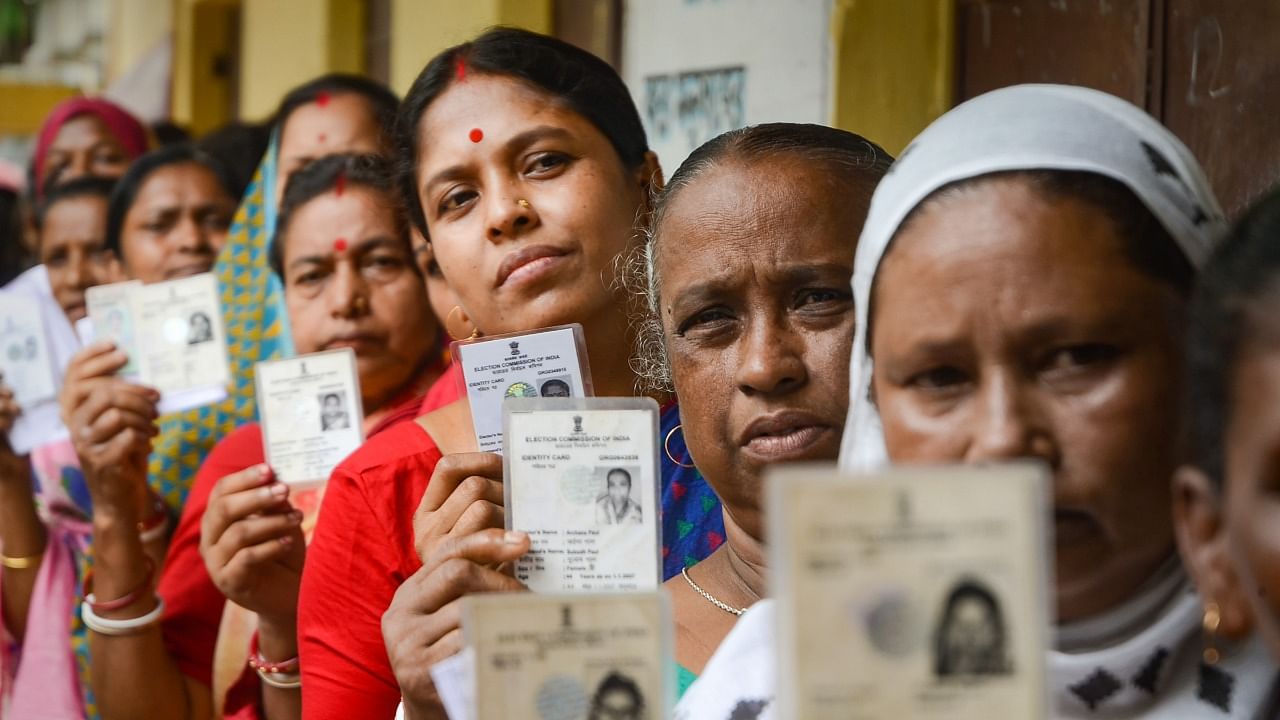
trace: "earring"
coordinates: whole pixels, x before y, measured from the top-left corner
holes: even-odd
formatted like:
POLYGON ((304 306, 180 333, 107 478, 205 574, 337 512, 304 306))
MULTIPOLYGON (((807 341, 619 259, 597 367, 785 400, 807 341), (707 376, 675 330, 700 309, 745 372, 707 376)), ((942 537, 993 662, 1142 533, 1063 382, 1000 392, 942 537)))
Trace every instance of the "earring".
POLYGON ((1202 624, 1205 646, 1198 674, 1197 698, 1224 711, 1230 713, 1235 677, 1215 665, 1222 659, 1216 643, 1217 632, 1221 624, 1221 612, 1219 606, 1212 601, 1205 604, 1202 624))
POLYGON ((352 300, 352 306, 355 311, 359 313, 363 313, 368 309, 367 300, 364 296, 358 296, 352 300))
POLYGON ((1204 641, 1203 660, 1206 665, 1213 666, 1220 660, 1221 655, 1216 646, 1216 635, 1221 623, 1221 612, 1219 606, 1213 602, 1209 602, 1205 605, 1202 623, 1204 634, 1204 641))
POLYGON ((669 460, 678 467, 685 468, 693 468, 697 465, 693 463, 685 464, 676 459, 670 449, 670 443, 673 436, 676 432, 682 430, 682 424, 678 424, 667 433, 664 442, 664 451, 669 460))
POLYGON ((450 338, 456 341, 477 339, 481 334, 478 328, 472 325, 472 330, 468 336, 454 331, 454 320, 455 312, 459 317, 459 321, 465 323, 470 323, 465 317, 465 313, 460 306, 455 305, 450 311, 445 320, 445 329, 450 338))

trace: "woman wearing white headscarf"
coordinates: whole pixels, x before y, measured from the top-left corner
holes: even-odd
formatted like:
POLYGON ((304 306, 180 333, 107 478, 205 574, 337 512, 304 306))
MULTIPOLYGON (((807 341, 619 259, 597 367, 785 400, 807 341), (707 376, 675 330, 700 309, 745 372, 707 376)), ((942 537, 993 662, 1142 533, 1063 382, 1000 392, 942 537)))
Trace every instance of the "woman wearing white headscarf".
MULTIPOLYGON (((970 463, 1032 456, 1048 463, 1054 475, 1057 642, 1047 661, 1057 717, 1274 718, 1274 668, 1256 639, 1232 646, 1222 639, 1239 619, 1223 616, 1210 598, 1196 598, 1176 555, 1171 526, 1169 478, 1183 454, 1182 335, 1193 276, 1225 229, 1221 210, 1192 155, 1173 135, 1133 105, 1099 92, 1064 86, 1032 85, 1002 89, 969 101, 943 116, 916 138, 877 190, 858 246, 853 285, 858 322, 851 365, 851 404, 840 461, 844 471, 870 470, 890 462, 970 463)), ((772 644, 772 610, 766 603, 745 615, 680 706, 686 717, 726 718, 738 698, 769 699, 773 689, 742 689, 743 667, 733 660, 772 644)))

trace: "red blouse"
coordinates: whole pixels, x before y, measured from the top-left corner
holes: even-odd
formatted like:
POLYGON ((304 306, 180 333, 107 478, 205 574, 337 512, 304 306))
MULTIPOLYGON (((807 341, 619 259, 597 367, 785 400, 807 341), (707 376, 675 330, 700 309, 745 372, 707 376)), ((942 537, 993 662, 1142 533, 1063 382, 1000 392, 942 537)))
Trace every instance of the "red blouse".
MULTIPOLYGON (((398 586, 422 566, 414 548, 413 516, 441 454, 431 437, 416 423, 401 423, 369 441, 337 468, 329 480, 319 521, 308 550, 299 603, 298 626, 302 679, 305 690, 303 718, 393 718, 402 697, 382 640, 381 620, 398 586)), ((453 367, 433 387, 422 412, 444 406, 459 397, 457 371, 453 367)))

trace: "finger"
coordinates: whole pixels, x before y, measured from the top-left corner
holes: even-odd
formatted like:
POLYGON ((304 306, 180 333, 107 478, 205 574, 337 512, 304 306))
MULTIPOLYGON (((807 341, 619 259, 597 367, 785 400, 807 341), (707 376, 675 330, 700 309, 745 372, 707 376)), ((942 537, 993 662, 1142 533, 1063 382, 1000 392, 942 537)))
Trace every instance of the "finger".
POLYGON ((444 456, 437 464, 418 508, 419 513, 437 510, 453 493, 456 488, 470 476, 477 476, 501 480, 502 476, 502 457, 493 453, 457 453, 444 456))
POLYGON ((104 443, 94 445, 89 448, 90 454, 99 459, 105 458, 119 460, 133 456, 143 456, 145 465, 145 455, 149 453, 151 435, 143 433, 133 428, 127 428, 104 443))
POLYGON ((263 464, 226 476, 217 482, 210 496, 209 503, 202 519, 202 534, 214 543, 229 524, 256 513, 288 511, 289 486, 271 482, 272 474, 268 466, 263 464))
POLYGON ((128 364, 128 356, 123 350, 117 349, 114 343, 108 340, 101 340, 90 344, 74 355, 68 366, 66 381, 70 383, 78 382, 88 379, 113 374, 128 364))
POLYGON ((117 407, 107 408, 101 415, 87 423, 77 423, 79 438, 92 444, 99 444, 105 442, 127 428, 149 437, 158 434, 159 430, 152 417, 140 415, 117 407))
POLYGON ((428 667, 459 653, 465 648, 464 636, 461 627, 455 627, 434 642, 428 649, 427 663, 428 667))
POLYGON ((156 404, 160 395, 153 390, 112 378, 99 384, 72 410, 70 419, 81 424, 91 423, 96 417, 112 407, 117 407, 154 418, 159 416, 156 404))
POLYGON ((473 561, 455 557, 436 565, 418 581, 413 606, 423 613, 435 613, 450 602, 467 595, 482 593, 526 591, 526 587, 516 579, 473 561))
POLYGON ((466 535, 453 535, 442 538, 435 548, 435 552, 424 561, 424 567, 430 571, 455 559, 459 559, 482 565, 497 565, 503 562, 516 560, 528 552, 530 545, 530 538, 526 533, 518 531, 509 531, 493 528, 466 535))
POLYGON ((279 538, 275 538, 247 547, 239 548, 223 566, 209 568, 221 581, 219 586, 234 589, 247 586, 252 575, 260 570, 264 564, 281 560, 292 551, 295 539, 290 535, 279 538))
POLYGON ((456 526, 463 513, 475 502, 486 502, 501 506, 505 503, 503 484, 499 481, 478 475, 472 475, 464 478, 436 510, 424 510, 425 502, 421 504, 414 520, 415 540, 425 540, 431 533, 440 534, 446 533, 456 526))
POLYGON ((302 512, 292 511, 288 513, 248 517, 230 524, 216 541, 210 544, 220 547, 226 556, 231 557, 241 549, 253 546, 288 535, 302 523, 302 512))

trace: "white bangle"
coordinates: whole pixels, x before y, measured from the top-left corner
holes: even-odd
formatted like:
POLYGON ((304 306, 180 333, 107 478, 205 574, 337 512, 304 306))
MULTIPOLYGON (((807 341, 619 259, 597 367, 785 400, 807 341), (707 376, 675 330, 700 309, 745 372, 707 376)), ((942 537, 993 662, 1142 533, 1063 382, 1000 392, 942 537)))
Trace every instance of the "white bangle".
POLYGON ((299 673, 271 673, 261 670, 257 670, 258 674, 261 680, 268 685, 280 689, 300 689, 302 684, 299 673))
POLYGON ((81 618, 87 628, 96 633, 107 636, 120 636, 136 634, 159 621, 163 614, 165 606, 162 598, 156 594, 156 607, 151 611, 137 618, 119 620, 103 618, 96 614, 87 600, 81 603, 81 618))

